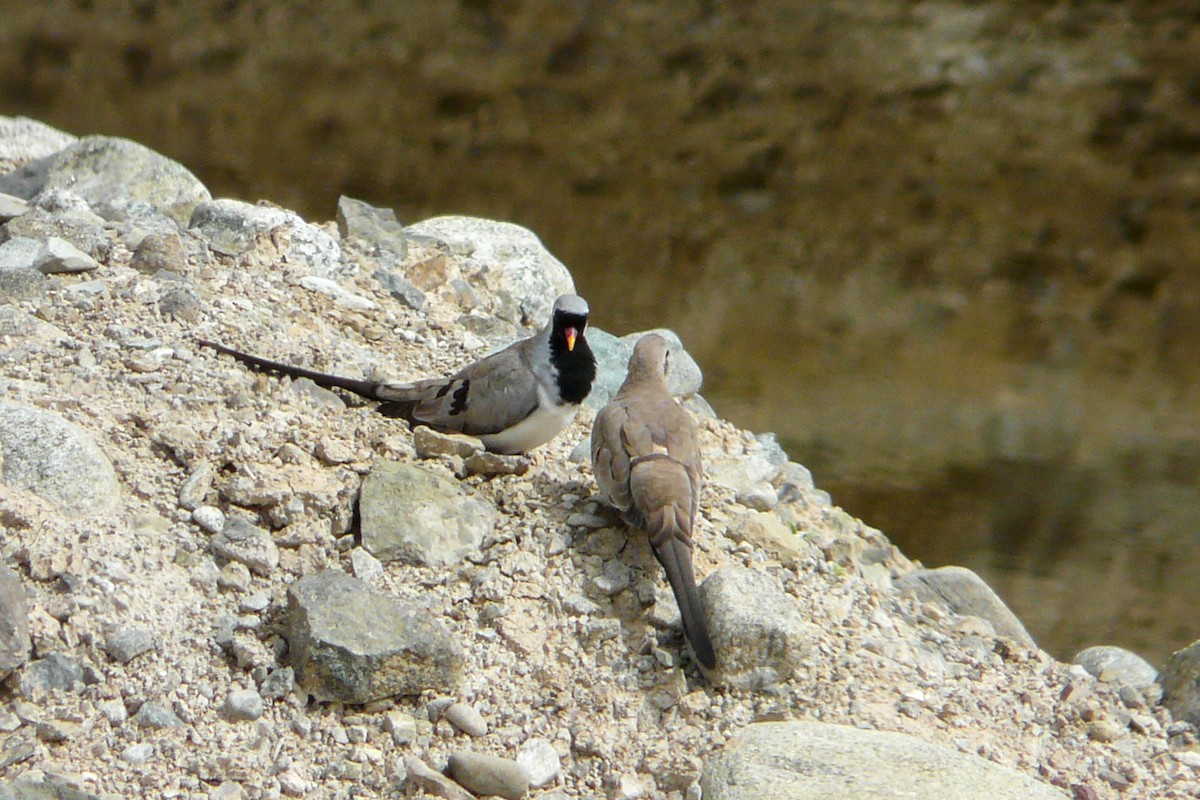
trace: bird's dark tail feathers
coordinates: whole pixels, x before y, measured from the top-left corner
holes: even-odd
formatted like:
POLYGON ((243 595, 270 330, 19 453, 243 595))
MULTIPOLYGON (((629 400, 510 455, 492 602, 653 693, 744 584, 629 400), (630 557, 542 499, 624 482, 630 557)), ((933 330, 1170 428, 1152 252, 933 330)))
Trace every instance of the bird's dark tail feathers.
POLYGON ((275 372, 294 378, 306 378, 323 387, 340 388, 371 400, 382 401, 386 398, 379 396, 377 382, 348 378, 299 367, 263 358, 232 349, 220 343, 204 340, 197 340, 198 344, 230 356, 254 369, 275 372))
POLYGON ((716 656, 709 634, 706 616, 701 605, 693 569, 690 548, 674 519, 650 520, 651 542, 655 556, 664 569, 680 610, 685 634, 699 663, 708 670, 716 666, 716 656))

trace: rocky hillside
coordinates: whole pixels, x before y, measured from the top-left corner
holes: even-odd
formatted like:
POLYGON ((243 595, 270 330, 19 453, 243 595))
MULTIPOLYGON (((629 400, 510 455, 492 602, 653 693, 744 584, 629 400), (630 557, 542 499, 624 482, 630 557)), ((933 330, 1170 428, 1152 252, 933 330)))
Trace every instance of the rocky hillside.
POLYGON ((0 797, 281 797, 415 796, 762 798, 836 797, 1189 798, 1199 795, 1197 653, 1182 651, 1160 672, 1128 652, 1100 647, 1067 666, 1047 656, 984 583, 965 569, 922 570, 877 531, 842 512, 776 444, 714 417, 699 394, 700 368, 681 357, 671 383, 700 422, 707 475, 695 559, 718 656, 717 669, 702 675, 684 648, 677 609, 646 543, 598 505, 584 451, 593 412, 620 381, 632 340, 588 329, 602 369, 591 405, 563 435, 526 457, 489 457, 472 440, 414 430, 315 384, 260 375, 195 344, 200 337, 325 371, 403 379, 445 372, 543 324, 552 298, 574 282, 528 231, 502 223, 448 216, 401 228, 390 213, 343 197, 336 222, 311 224, 279 206, 215 199, 185 168, 125 139, 73 138, 26 120, 0 118, 0 455, 0 546, 0 797))

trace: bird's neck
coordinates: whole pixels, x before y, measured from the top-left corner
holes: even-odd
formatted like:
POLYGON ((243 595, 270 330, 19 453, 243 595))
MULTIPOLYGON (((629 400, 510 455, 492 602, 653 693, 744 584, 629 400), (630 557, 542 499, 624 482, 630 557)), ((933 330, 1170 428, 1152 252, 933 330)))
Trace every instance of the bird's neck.
POLYGON ((557 383, 560 397, 563 403, 580 404, 590 392, 596 373, 595 359, 586 340, 581 335, 575 342, 574 349, 568 350, 564 342, 558 337, 552 337, 550 344, 550 360, 557 374, 557 383))

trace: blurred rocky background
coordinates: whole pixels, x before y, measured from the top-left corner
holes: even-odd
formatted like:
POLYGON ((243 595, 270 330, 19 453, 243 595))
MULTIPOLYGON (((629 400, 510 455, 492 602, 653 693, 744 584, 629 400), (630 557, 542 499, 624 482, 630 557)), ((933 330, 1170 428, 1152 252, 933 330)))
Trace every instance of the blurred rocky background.
POLYGON ((962 564, 979 571, 1011 605, 1041 645, 1063 659, 1090 643, 1123 644, 1156 661, 1200 635, 1200 535, 1200 10, 1190 2, 713 2, 569 2, 534 0, 292 3, 0 0, 0 114, 26 114, 74 133, 126 135, 186 164, 216 195, 272 199, 315 220, 331 219, 341 193, 395 208, 405 222, 443 213, 469 213, 525 224, 571 268, 599 326, 618 333, 663 325, 678 331, 707 374, 706 395, 722 415, 756 430, 772 430, 840 504, 929 565, 962 564))

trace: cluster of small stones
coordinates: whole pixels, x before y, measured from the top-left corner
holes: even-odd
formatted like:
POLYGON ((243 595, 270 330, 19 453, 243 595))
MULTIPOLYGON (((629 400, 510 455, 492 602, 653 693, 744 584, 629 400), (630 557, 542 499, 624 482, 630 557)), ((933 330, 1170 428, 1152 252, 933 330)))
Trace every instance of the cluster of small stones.
POLYGON ((590 407, 559 438, 525 457, 491 457, 473 440, 400 425, 359 402, 310 384, 256 374, 195 344, 202 337, 326 371, 399 380, 446 372, 541 325, 555 294, 572 289, 570 274, 524 229, 483 220, 443 217, 403 228, 391 213, 343 197, 334 222, 314 226, 280 207, 214 199, 186 169, 129 141, 73 138, 26 120, 1 119, 0 204, 0 525, 0 796, 251 798, 354 796, 696 798, 891 796, 1080 798, 1200 796, 1200 645, 1183 649, 1159 672, 1128 651, 1093 647, 1068 666, 1047 656, 985 583, 965 569, 922 570, 875 530, 843 513, 767 435, 755 436, 718 419, 699 395, 700 368, 681 357, 671 385, 700 421, 707 475, 694 557, 720 663, 705 676, 688 657, 675 605, 647 545, 598 505, 585 451, 593 410, 618 386, 632 340, 589 329, 602 369, 590 407))

